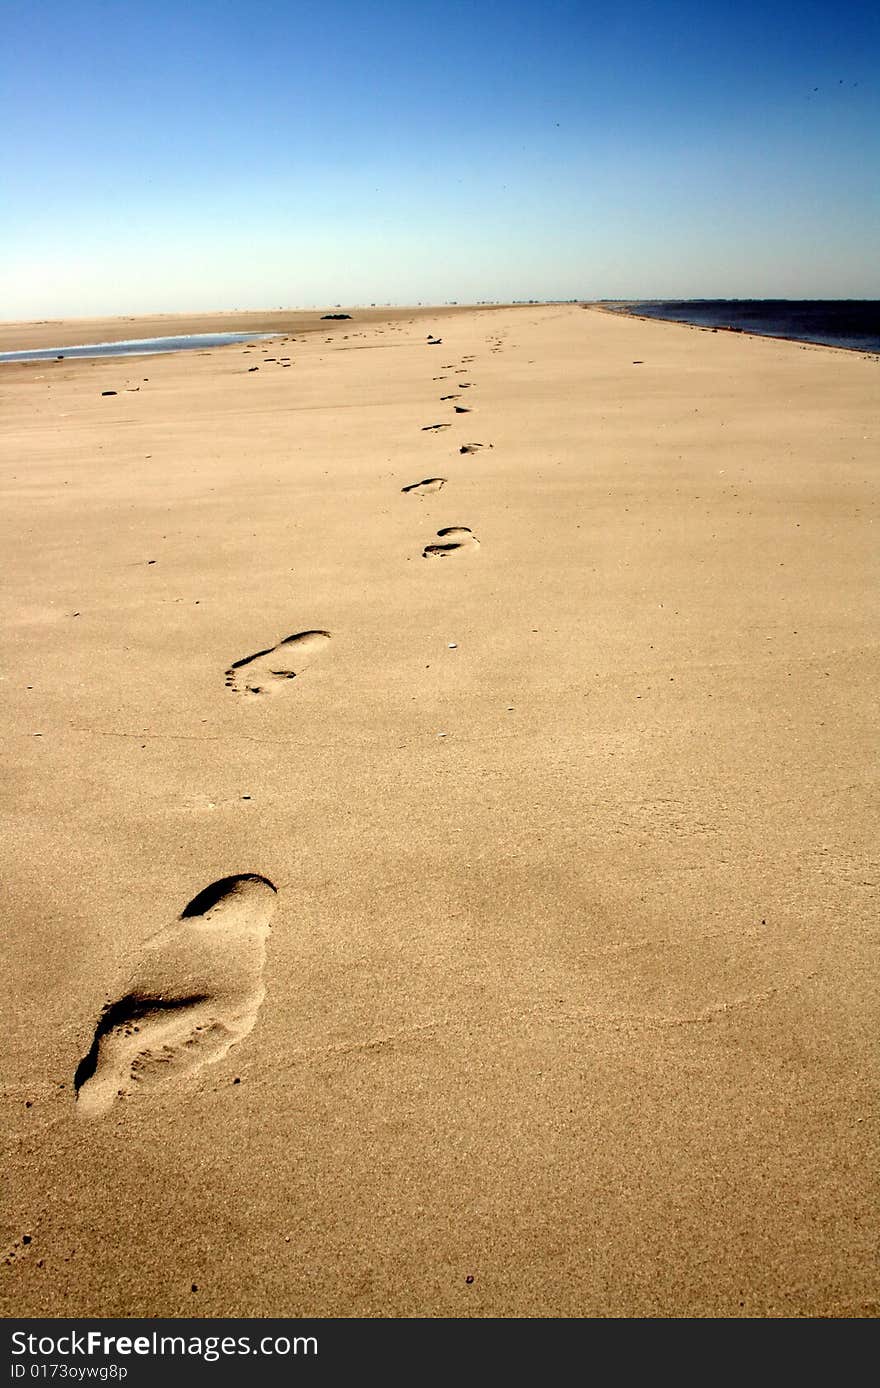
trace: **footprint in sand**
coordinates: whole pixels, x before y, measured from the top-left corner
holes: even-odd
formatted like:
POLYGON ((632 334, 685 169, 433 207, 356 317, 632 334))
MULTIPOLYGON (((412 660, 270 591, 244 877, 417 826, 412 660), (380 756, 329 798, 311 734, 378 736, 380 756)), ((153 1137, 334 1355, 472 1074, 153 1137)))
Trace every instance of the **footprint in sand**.
POLYGON ((403 494, 425 494, 439 491, 445 484, 447 479, 439 477, 432 477, 406 486, 401 489, 403 494))
POLYGON ((252 1030, 265 992, 263 982, 267 937, 276 906, 276 889, 267 879, 253 873, 223 878, 203 890, 187 906, 177 921, 149 939, 118 1000, 106 1006, 99 1020, 89 1052, 79 1064, 74 1079, 78 1111, 89 1118, 107 1111, 117 1099, 169 1083, 220 1059, 252 1030))
POLYGON ((445 542, 438 544, 428 544, 423 551, 423 557, 435 557, 440 558, 458 556, 463 556, 476 553, 480 547, 479 542, 468 527, 452 526, 439 530, 436 535, 445 542))
POLYGON ((226 671, 226 687, 237 693, 259 695, 279 692, 283 681, 292 680, 318 656, 325 650, 331 634, 323 630, 312 630, 291 635, 278 642, 275 646, 258 651, 233 663, 226 671), (245 670, 247 674, 242 677, 237 672, 245 670))

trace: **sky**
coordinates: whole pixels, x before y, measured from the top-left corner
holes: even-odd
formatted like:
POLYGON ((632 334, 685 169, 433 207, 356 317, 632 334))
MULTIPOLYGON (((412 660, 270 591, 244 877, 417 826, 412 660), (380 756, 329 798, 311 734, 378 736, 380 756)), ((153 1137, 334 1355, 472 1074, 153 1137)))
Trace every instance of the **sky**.
POLYGON ((5 126, 0 165, 0 319, 17 319, 237 308, 529 299, 714 297, 880 298, 880 4, 875 0, 473 0, 144 0, 0 0, 0 84, 5 126))

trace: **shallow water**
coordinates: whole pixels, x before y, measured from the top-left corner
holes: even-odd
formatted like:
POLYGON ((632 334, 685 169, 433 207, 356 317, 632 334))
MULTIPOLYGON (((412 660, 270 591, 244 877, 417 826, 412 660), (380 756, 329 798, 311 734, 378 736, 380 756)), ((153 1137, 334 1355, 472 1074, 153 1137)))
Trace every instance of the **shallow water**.
POLYGON ((186 350, 206 349, 240 342, 264 340, 275 335, 233 332, 210 334, 200 334, 110 342, 0 353, 0 362, 21 362, 93 357, 144 355, 186 350))
POLYGON ((780 337, 874 353, 880 351, 880 300, 811 301, 783 300, 691 300, 687 301, 646 301, 629 303, 623 310, 649 317, 682 322, 705 327, 732 329, 754 334, 780 337))

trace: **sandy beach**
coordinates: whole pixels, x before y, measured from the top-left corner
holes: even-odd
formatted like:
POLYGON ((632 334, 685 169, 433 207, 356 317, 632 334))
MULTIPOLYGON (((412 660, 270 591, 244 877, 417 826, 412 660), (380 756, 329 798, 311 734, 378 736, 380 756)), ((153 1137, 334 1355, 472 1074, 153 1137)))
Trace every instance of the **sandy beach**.
POLYGON ((272 342, 172 355, 0 365, 4 653, 3 1312, 6 1316, 701 1317, 876 1316, 880 1302, 874 1233, 877 1209, 877 361, 856 353, 627 318, 574 304, 491 309, 351 310, 352 321, 316 325, 314 313, 201 315, 1 326, 0 350, 181 332, 278 331, 272 342))

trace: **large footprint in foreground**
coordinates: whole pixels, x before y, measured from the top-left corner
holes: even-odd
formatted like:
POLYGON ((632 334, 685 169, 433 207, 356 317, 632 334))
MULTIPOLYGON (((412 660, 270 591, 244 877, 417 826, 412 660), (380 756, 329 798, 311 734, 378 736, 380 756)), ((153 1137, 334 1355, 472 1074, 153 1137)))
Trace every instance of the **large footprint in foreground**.
POLYGON ((427 545, 423 551, 423 557, 430 558, 441 558, 474 554, 479 550, 479 542, 469 527, 453 526, 439 530, 436 535, 444 542, 439 544, 435 543, 427 545))
POLYGON ((169 1082, 219 1060, 252 1030, 264 996, 263 975, 270 923, 276 907, 276 888, 263 876, 247 874, 223 878, 203 890, 187 906, 177 921, 149 939, 119 999, 103 1009, 90 1050, 78 1066, 74 1080, 79 1113, 95 1117, 109 1109, 116 1100, 169 1082))
POLYGON ((256 695, 279 692, 283 681, 292 679, 325 650, 330 639, 330 633, 323 630, 313 630, 294 634, 283 639, 275 645, 235 661, 226 671, 226 686, 235 692, 256 695), (247 669, 247 674, 242 679, 237 672, 247 669))

